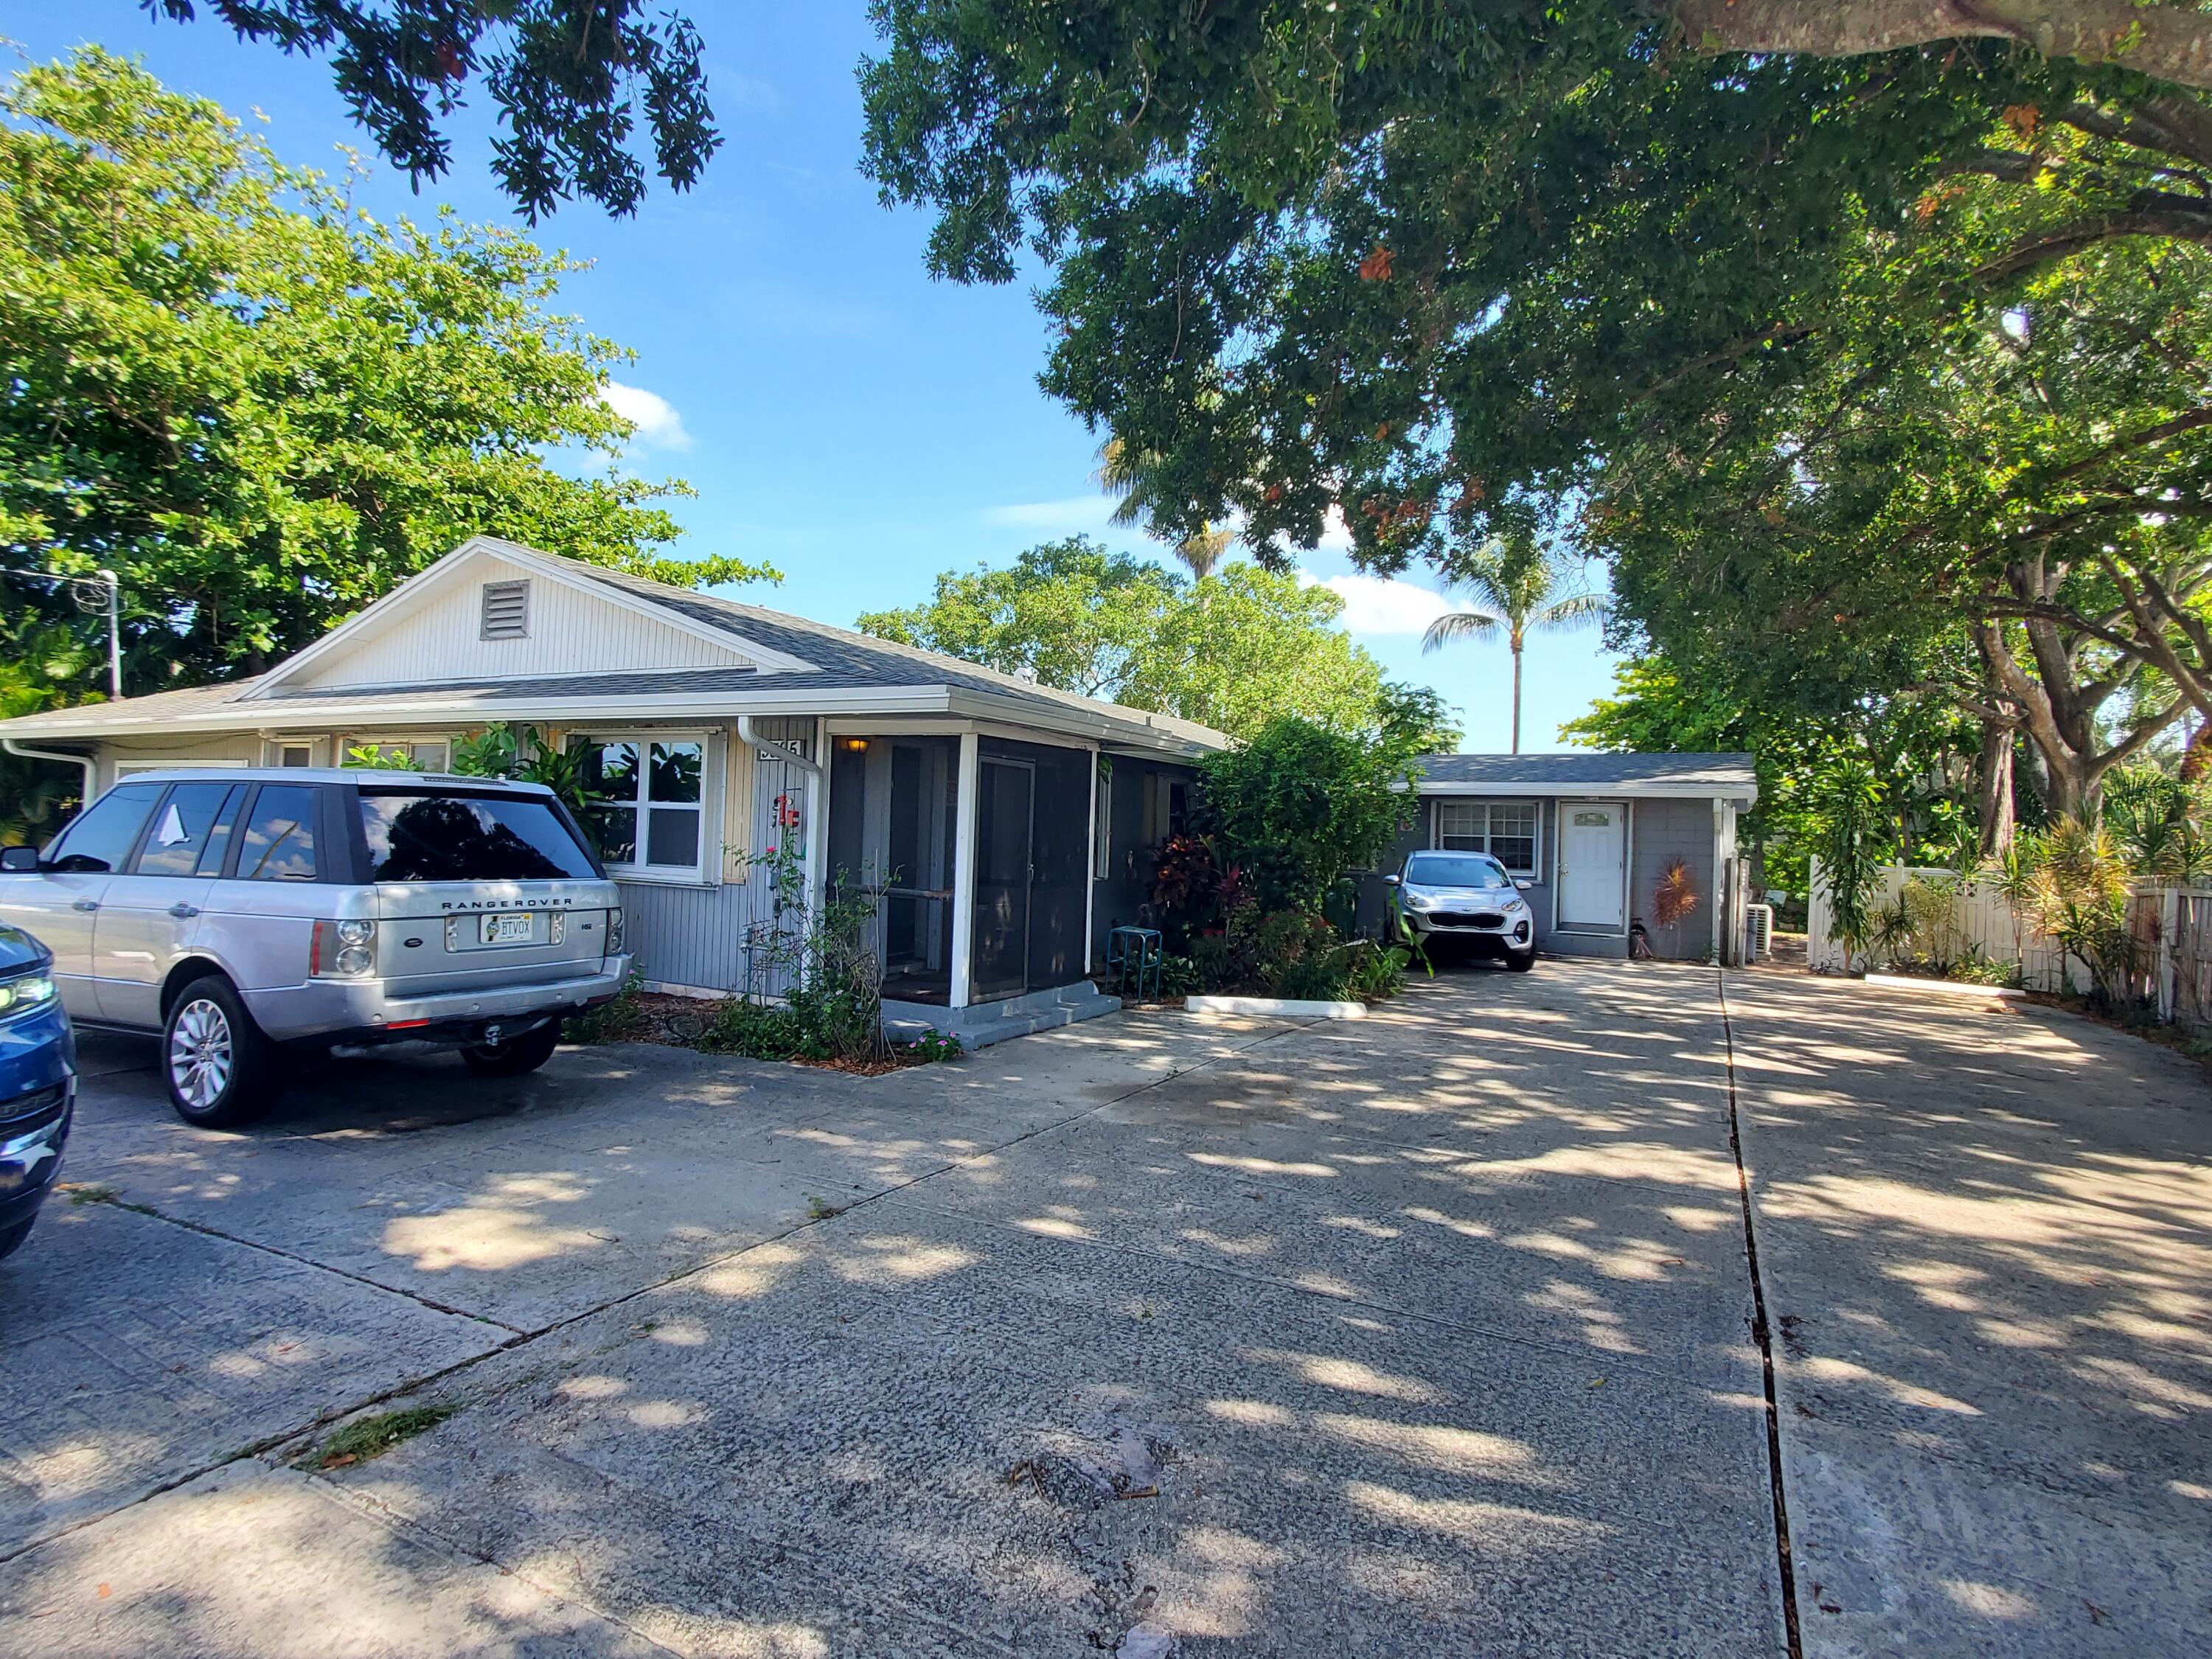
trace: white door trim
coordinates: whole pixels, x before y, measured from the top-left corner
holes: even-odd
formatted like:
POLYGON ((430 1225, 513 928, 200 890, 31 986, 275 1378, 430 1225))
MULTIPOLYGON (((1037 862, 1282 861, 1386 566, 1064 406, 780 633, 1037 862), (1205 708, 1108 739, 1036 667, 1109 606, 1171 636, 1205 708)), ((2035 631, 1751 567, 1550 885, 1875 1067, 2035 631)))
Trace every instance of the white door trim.
POLYGON ((1632 921, 1630 884, 1633 864, 1633 802, 1613 799, 1561 798, 1555 802, 1555 834, 1552 866, 1553 896, 1553 933, 1584 937, 1626 938, 1632 921), (1572 811, 1579 805, 1616 811, 1620 813, 1621 849, 1620 924, 1616 927, 1565 923, 1560 917, 1565 884, 1561 871, 1566 831, 1572 811))

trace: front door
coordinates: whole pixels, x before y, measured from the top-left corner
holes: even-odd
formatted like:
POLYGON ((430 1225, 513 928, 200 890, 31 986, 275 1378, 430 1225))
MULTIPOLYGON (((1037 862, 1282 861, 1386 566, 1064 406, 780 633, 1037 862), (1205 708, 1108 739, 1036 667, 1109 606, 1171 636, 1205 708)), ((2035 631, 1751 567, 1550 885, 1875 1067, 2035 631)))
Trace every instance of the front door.
POLYGON ((1035 773, 1030 763, 983 757, 978 778, 976 892, 973 927, 973 994, 979 1000, 1017 994, 1027 988, 1034 811, 1035 773))
POLYGON ((1561 929, 1619 933, 1626 929, 1626 804, 1567 801, 1559 808, 1559 926, 1561 929))

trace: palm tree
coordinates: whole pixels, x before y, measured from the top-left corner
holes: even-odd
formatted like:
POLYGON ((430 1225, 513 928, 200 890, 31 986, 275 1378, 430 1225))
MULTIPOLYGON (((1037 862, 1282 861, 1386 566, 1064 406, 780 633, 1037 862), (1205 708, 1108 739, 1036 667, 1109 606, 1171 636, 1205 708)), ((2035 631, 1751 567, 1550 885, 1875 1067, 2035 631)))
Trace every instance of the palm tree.
MULTIPOLYGON (((1112 515, 1113 523, 1127 526, 1147 525, 1157 504, 1156 473, 1160 457, 1154 452, 1134 452, 1116 437, 1103 445, 1096 479, 1103 489, 1121 496, 1112 515)), ((1233 541, 1233 532, 1208 524, 1176 544, 1176 555, 1200 581, 1213 571, 1233 541)))
POLYGON ((1513 657, 1512 752, 1519 753, 1523 647, 1529 629, 1563 630, 1602 623, 1607 611, 1601 595, 1580 588, 1567 592, 1571 574, 1523 531, 1486 541, 1448 586, 1464 588, 1478 600, 1474 609, 1449 612, 1437 618, 1424 633, 1423 649, 1426 653, 1462 638, 1489 639, 1504 629, 1513 657))

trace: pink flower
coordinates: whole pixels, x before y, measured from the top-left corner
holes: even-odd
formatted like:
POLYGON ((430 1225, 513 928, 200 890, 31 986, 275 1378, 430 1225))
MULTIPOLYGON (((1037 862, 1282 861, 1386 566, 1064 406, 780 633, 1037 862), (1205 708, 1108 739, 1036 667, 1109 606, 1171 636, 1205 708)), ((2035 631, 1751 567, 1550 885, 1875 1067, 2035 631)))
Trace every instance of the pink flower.
POLYGON ((766 848, 764 856, 772 857, 775 856, 777 849, 773 846, 766 848))

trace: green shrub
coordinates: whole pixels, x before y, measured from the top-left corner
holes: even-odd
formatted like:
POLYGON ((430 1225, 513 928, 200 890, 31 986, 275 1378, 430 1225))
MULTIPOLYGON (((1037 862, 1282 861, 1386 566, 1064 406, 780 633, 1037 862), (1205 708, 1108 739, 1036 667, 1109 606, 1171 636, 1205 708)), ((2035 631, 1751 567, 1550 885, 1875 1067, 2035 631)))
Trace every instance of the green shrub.
POLYGON ((1261 909, 1319 912, 1354 872, 1378 865, 1396 836, 1413 823, 1419 809, 1409 754, 1285 714, 1272 720, 1246 744, 1202 761, 1198 817, 1221 866, 1240 875, 1261 909))
POLYGON ((642 1006, 642 975, 635 969, 614 998, 599 1006, 567 1018, 563 1033, 566 1042, 579 1044, 597 1044, 637 1041, 647 1035, 648 1023, 642 1006))
POLYGON ((1403 990, 1411 953, 1401 946, 1376 945, 1370 941, 1355 940, 1346 947, 1341 978, 1342 994, 1348 998, 1372 1004, 1399 994, 1403 990))
POLYGON ((732 998, 720 1004, 712 1022, 694 1044, 700 1051, 764 1060, 790 1060, 802 1052, 804 1038, 799 1021, 790 1008, 757 1001, 750 998, 732 998))
POLYGON ((895 1051, 899 1056, 927 1063, 950 1061, 962 1057, 965 1048, 957 1036, 933 1030, 909 1042, 895 1046, 895 1051))

